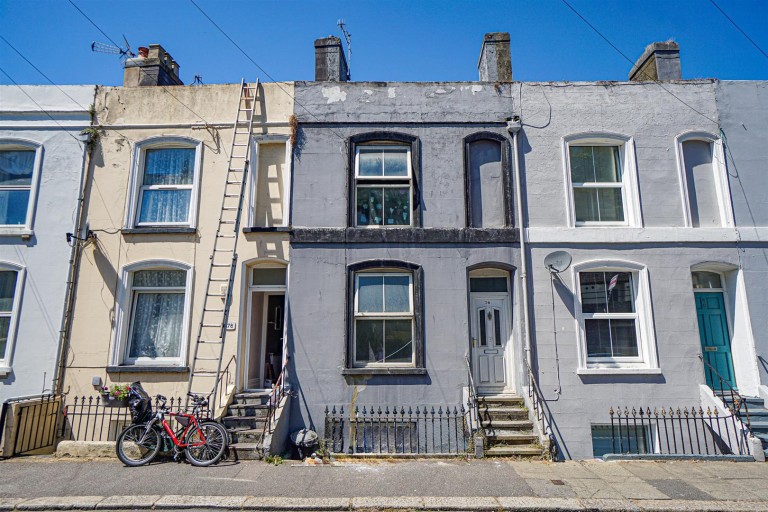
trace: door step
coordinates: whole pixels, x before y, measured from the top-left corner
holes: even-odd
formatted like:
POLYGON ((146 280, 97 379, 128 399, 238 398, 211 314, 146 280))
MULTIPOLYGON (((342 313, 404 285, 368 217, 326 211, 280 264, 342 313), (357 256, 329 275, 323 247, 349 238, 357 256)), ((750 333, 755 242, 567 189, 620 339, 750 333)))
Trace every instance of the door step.
POLYGON ((263 448, 261 443, 245 443, 241 442, 231 446, 231 450, 235 453, 236 460, 261 460, 263 457, 263 448))
POLYGON ((490 456, 498 456, 507 457, 511 456, 532 457, 541 457, 543 453, 542 447, 530 445, 526 445, 524 446, 492 446, 485 451, 485 455, 490 456))

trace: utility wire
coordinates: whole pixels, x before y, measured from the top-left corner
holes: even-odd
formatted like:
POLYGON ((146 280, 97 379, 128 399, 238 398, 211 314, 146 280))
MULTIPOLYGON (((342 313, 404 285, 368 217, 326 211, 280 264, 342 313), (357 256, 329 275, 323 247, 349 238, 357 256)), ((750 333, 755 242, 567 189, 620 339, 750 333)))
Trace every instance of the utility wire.
MULTIPOLYGON (((84 106, 71 96, 50 78, 32 62, 6 39, 0 34, 0 38, 34 69, 63 94, 73 102, 87 112, 89 112, 90 108, 84 106)), ((130 142, 136 142, 123 133, 114 129, 112 130, 130 142)))
POLYGON ((57 125, 71 137, 77 141, 78 145, 82 148, 82 141, 76 137, 71 133, 72 128, 66 128, 61 124, 30 95, 0 66, 0 71, 26 96, 47 116, 57 125))
MULTIPOLYGON (((565 5, 598 35, 618 53, 634 67, 635 63, 615 45, 581 14, 566 0, 561 0, 565 5)), ((654 79, 648 75, 646 71, 639 70, 643 75, 644 78, 655 83, 662 89, 688 108, 711 122, 719 126, 718 120, 716 121, 687 103, 668 89, 658 80, 654 79)))
MULTIPOLYGON (((319 122, 322 122, 322 120, 301 103, 276 80, 246 52, 243 48, 218 25, 200 6, 195 0, 189 0, 199 12, 213 24, 213 26, 241 52, 246 58, 268 78, 283 92, 294 101, 294 103, 303 109, 306 113, 319 122)), ((336 130, 332 129, 340 139, 345 140, 345 136, 336 130)))
MULTIPOLYGON (((71 0, 67 1, 79 12, 105 37, 115 46, 119 47, 121 46, 117 43, 89 17, 71 0)), ((206 126, 210 126, 210 124, 205 118, 190 107, 169 91, 167 86, 157 84, 167 93, 180 104, 204 122, 206 126)), ((143 68, 139 67, 140 72, 143 72, 149 76, 147 72, 143 68)))
POLYGON ((50 83, 54 86, 68 98, 77 105, 81 107, 83 110, 88 111, 89 109, 81 104, 55 83, 42 71, 36 66, 25 56, 4 37, 0 34, 0 38, 24 60, 50 83))
POLYGON ((713 0, 709 0, 713 5, 733 26, 754 46, 762 55, 768 59, 768 53, 761 48, 744 30, 742 30, 730 16, 713 0))

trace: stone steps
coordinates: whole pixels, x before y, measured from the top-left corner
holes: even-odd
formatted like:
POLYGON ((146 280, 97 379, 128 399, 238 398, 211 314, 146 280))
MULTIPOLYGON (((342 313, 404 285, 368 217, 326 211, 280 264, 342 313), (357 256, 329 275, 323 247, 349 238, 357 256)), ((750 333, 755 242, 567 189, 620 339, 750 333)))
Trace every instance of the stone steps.
POLYGON ((533 431, 533 424, 530 419, 522 398, 517 395, 486 395, 478 397, 478 409, 486 440, 485 455, 493 457, 507 457, 511 456, 522 457, 541 457, 542 449, 538 442, 538 437, 533 431))
POLYGON ((234 396, 232 404, 228 407, 226 416, 221 419, 229 433, 235 458, 239 460, 252 460, 261 459, 264 454, 262 438, 265 424, 269 414, 269 405, 270 391, 257 391, 238 393, 234 396))

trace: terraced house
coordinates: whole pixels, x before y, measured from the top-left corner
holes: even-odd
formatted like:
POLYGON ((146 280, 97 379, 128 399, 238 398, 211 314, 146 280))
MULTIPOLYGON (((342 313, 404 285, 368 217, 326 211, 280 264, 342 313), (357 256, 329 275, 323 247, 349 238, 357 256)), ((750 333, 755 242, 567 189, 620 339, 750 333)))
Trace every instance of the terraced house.
MULTIPOLYGON (((95 116, 99 137, 89 162, 85 204, 89 233, 80 244, 81 257, 76 297, 71 315, 71 333, 66 342, 64 389, 75 412, 104 386, 141 381, 149 393, 166 395, 184 403, 187 391, 209 394, 218 390, 211 406, 223 415, 234 390, 271 388, 282 368, 284 301, 288 255, 288 193, 290 189, 292 85, 282 83, 182 86, 178 76, 178 65, 160 45, 152 45, 125 63, 125 82, 123 87, 99 87, 96 97, 95 116)), ((94 436, 112 440, 127 418, 114 417, 94 436)), ((72 438, 83 437, 73 422, 72 438)))

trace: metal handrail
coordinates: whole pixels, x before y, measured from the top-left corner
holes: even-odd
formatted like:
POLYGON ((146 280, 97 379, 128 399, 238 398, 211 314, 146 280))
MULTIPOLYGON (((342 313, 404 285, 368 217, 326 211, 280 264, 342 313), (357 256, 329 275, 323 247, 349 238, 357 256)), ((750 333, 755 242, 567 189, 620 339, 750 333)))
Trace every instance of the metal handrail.
POLYGON ((719 382, 719 396, 721 399, 731 411, 731 412, 740 416, 740 412, 743 406, 746 421, 745 428, 752 434, 750 417, 747 402, 741 394, 710 364, 704 358, 700 352, 698 356, 705 366, 705 369, 710 371, 710 378, 713 373, 717 378, 719 382), (730 405, 726 400, 726 395, 730 395, 730 405))
POLYGON ((215 415, 222 401, 223 396, 226 392, 226 384, 228 383, 230 376, 230 365, 236 360, 236 356, 232 355, 223 371, 220 371, 215 385, 210 395, 209 404, 210 402, 211 412, 215 415))
POLYGON ((278 407, 283 398, 287 393, 285 387, 284 377, 286 373, 286 369, 291 356, 286 356, 277 379, 270 393, 268 405, 268 413, 262 432, 262 443, 265 435, 272 432, 272 423, 278 407))
POLYGON ((549 452, 554 460, 557 448, 556 441, 554 436, 552 426, 544 410, 545 406, 545 399, 532 370, 526 358, 522 358, 528 375, 529 384, 528 389, 528 397, 531 403, 536 421, 539 423, 542 435, 546 436, 550 442, 549 452))
MULTIPOLYGON (((473 377, 470 360, 468 355, 465 355, 465 361, 468 372, 468 385, 469 395, 467 404, 469 413, 473 414, 477 423, 477 427, 484 435, 484 431, 481 427, 481 422, 479 414, 478 396, 473 377)), ((469 426, 471 430, 471 420, 469 426)))

